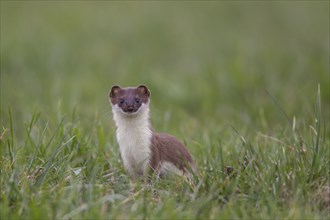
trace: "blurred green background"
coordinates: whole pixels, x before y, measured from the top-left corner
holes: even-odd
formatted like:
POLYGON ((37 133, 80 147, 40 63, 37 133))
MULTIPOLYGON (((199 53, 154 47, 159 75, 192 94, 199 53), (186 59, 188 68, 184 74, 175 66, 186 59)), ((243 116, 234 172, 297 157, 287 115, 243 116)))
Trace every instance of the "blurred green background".
POLYGON ((243 1, 231 2, 227 1, 191 2, 179 1, 159 2, 58 1, 1 1, 1 114, 2 126, 8 127, 8 107, 12 110, 14 123, 18 136, 23 121, 28 120, 35 111, 40 111, 51 119, 60 114, 71 114, 74 108, 86 126, 95 114, 100 114, 106 126, 111 123, 111 114, 108 102, 108 92, 112 85, 131 86, 146 84, 152 92, 152 119, 157 130, 167 129, 167 123, 175 122, 174 130, 178 130, 177 124, 198 129, 214 124, 221 128, 226 122, 236 127, 245 127, 251 129, 270 129, 287 125, 285 118, 268 93, 274 97, 291 119, 295 116, 310 123, 313 119, 317 88, 320 82, 324 116, 329 116, 329 1, 291 1, 285 2, 243 1))
POLYGON ((329 1, 171 1, 167 2, 133 1, 1 1, 1 122, 2 130, 0 138, 1 191, 0 206, 2 219, 106 219, 142 218, 191 219, 282 219, 327 219, 329 215, 329 111, 330 107, 329 66, 329 1), (128 179, 121 162, 108 97, 109 90, 115 83, 124 87, 145 84, 152 90, 151 119, 155 130, 168 132, 183 141, 193 156, 198 168, 192 185, 184 184, 181 179, 155 182, 151 187, 155 190, 145 190, 132 196, 128 179), (322 117, 316 108, 318 84, 321 91, 322 117))

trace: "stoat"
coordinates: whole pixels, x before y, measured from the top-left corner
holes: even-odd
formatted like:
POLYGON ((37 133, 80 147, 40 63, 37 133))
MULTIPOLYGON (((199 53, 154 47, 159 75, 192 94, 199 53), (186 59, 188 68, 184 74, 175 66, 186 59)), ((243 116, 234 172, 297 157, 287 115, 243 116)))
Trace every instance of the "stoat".
POLYGON ((150 100, 150 91, 144 84, 137 87, 132 87, 122 88, 118 86, 113 86, 109 93, 109 100, 111 104, 113 113, 113 118, 117 128, 116 132, 116 136, 124 166, 129 175, 134 178, 148 174, 148 170, 154 173, 158 176, 163 176, 171 171, 181 175, 189 174, 195 168, 191 156, 183 144, 174 137, 165 133, 158 133, 154 131, 150 123, 150 110, 149 106, 150 100))

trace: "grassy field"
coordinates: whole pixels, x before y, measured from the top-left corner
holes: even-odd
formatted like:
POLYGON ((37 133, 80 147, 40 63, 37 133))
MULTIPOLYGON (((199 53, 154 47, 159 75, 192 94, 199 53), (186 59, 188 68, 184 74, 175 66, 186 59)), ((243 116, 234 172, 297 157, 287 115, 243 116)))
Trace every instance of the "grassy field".
POLYGON ((232 218, 255 219, 325 219, 330 217, 329 181, 330 157, 329 14, 329 1, 238 1, 234 2, 224 1, 195 2, 177 1, 164 2, 50 1, 1 1, 1 153, 0 157, 1 171, 1 219, 122 219, 126 218, 207 219, 232 218), (130 191, 130 183, 123 167, 115 137, 115 129, 108 100, 108 91, 114 83, 124 86, 148 85, 152 93, 151 116, 154 129, 174 134, 186 144, 198 166, 191 185, 176 176, 154 182, 151 187, 138 182, 134 191, 130 191))

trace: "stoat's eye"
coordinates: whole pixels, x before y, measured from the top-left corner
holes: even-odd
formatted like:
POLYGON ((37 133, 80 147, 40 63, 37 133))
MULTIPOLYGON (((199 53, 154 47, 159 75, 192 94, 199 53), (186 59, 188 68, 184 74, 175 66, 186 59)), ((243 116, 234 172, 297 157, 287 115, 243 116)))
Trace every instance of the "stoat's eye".
POLYGON ((140 103, 140 99, 138 98, 136 98, 135 101, 138 105, 140 103))
POLYGON ((124 99, 120 99, 119 102, 121 104, 125 103, 124 102, 124 99))

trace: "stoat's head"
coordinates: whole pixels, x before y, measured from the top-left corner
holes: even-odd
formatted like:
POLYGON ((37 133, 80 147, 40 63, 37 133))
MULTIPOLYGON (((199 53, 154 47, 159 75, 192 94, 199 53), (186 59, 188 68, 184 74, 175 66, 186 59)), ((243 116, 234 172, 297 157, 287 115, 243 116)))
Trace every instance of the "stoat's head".
POLYGON ((149 102, 150 92, 146 86, 145 85, 141 85, 137 87, 130 87, 122 88, 116 85, 112 87, 109 93, 109 100, 112 106, 114 112, 124 114, 122 115, 133 116, 138 114, 141 112, 145 111, 149 106, 149 102))

